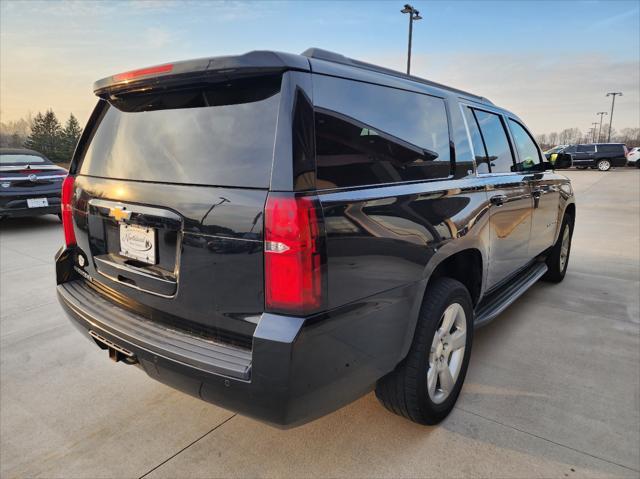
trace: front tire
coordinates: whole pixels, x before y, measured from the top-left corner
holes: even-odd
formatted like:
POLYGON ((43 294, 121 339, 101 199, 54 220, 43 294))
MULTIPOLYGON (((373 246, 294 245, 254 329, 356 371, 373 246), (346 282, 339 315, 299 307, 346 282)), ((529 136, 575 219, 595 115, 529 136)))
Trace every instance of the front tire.
POLYGON ((573 222, 570 216, 565 213, 558 239, 552 248, 550 253, 546 260, 548 270, 542 278, 543 280, 556 283, 561 282, 565 277, 568 265, 570 253, 573 230, 573 222))
POLYGON ((451 278, 442 277, 435 280, 425 294, 411 348, 406 358, 390 373, 378 381, 376 388, 376 396, 387 409, 416 423, 432 425, 440 422, 448 415, 455 405, 465 378, 471 351, 473 332, 473 308, 470 294, 463 284, 451 278))
POLYGON ((599 171, 609 171, 611 167, 611 164, 609 160, 599 160, 597 163, 597 167, 599 171))

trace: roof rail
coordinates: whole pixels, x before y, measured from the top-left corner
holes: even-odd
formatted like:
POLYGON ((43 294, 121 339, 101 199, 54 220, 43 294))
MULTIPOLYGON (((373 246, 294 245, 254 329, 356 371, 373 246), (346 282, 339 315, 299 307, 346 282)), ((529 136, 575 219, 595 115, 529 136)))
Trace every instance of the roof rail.
POLYGON ((451 87, 418 77, 410 75, 391 69, 347 57, 341 54, 318 48, 309 48, 300 54, 309 58, 317 59, 349 66, 376 72, 424 84, 456 93, 462 95, 467 96, 482 102, 493 104, 491 101, 484 97, 451 87))

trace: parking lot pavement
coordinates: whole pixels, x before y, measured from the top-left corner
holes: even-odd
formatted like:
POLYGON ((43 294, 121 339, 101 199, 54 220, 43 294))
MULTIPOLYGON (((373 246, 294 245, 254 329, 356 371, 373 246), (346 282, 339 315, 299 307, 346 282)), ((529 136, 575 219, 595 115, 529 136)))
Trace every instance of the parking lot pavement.
POLYGON ((110 362, 105 354, 80 336, 66 319, 55 299, 53 256, 63 239, 60 224, 54 216, 34 219, 6 220, 0 226, 0 476, 5 477, 319 477, 567 477, 640 476, 640 170, 619 169, 609 172, 569 171, 577 196, 577 221, 568 275, 562 285, 537 284, 490 325, 477 332, 467 381, 455 410, 439 427, 422 427, 386 412, 371 394, 326 417, 291 431, 278 430, 184 395, 150 380, 138 369, 110 362))

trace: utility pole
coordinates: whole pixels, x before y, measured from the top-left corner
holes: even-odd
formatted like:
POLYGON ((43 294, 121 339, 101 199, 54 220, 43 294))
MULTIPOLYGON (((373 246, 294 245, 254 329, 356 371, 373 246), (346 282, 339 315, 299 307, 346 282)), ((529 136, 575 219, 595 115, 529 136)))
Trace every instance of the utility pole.
POLYGON ((606 112, 597 112, 597 116, 598 114, 600 117, 600 123, 598 133, 598 142, 601 142, 601 132, 603 117, 603 115, 608 115, 608 113, 606 112))
POLYGON ((606 94, 607 97, 612 96, 612 101, 611 112, 609 122, 609 130, 608 134, 607 143, 609 143, 611 138, 612 123, 614 107, 615 103, 615 97, 618 96, 623 96, 622 92, 610 92, 606 94))
POLYGON ((409 24, 408 45, 407 68, 407 74, 410 74, 411 59, 412 41, 412 37, 413 21, 421 20, 423 18, 419 15, 419 11, 409 4, 405 4, 403 9, 400 12, 404 14, 409 13, 409 24))
POLYGON ((595 134, 597 130, 598 122, 593 122, 592 124, 593 126, 592 131, 593 129, 592 142, 593 143, 597 142, 596 141, 595 138, 595 134))

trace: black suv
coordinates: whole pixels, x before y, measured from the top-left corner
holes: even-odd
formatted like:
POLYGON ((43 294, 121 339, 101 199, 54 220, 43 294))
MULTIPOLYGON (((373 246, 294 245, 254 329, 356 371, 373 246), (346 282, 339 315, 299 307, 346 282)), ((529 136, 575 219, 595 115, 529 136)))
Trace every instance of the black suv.
POLYGON ((628 152, 626 146, 620 143, 598 143, 594 144, 585 144, 571 145, 563 149, 562 153, 571 155, 572 159, 573 165, 579 169, 593 168, 602 171, 608 171, 613 167, 619 167, 626 166, 628 152))
POLYGON ((66 244, 56 256, 57 296, 76 326, 114 360, 141 366, 149 376, 205 400, 282 427, 301 424, 343 406, 375 388, 377 396, 388 409, 419 423, 434 424, 449 414, 461 390, 470 356, 474 328, 488 323, 540 278, 561 282, 567 267, 576 210, 570 180, 554 172, 522 121, 485 98, 313 48, 300 55, 263 51, 156 66, 109 77, 94 84, 99 100, 80 141, 63 188, 63 221, 66 244))

